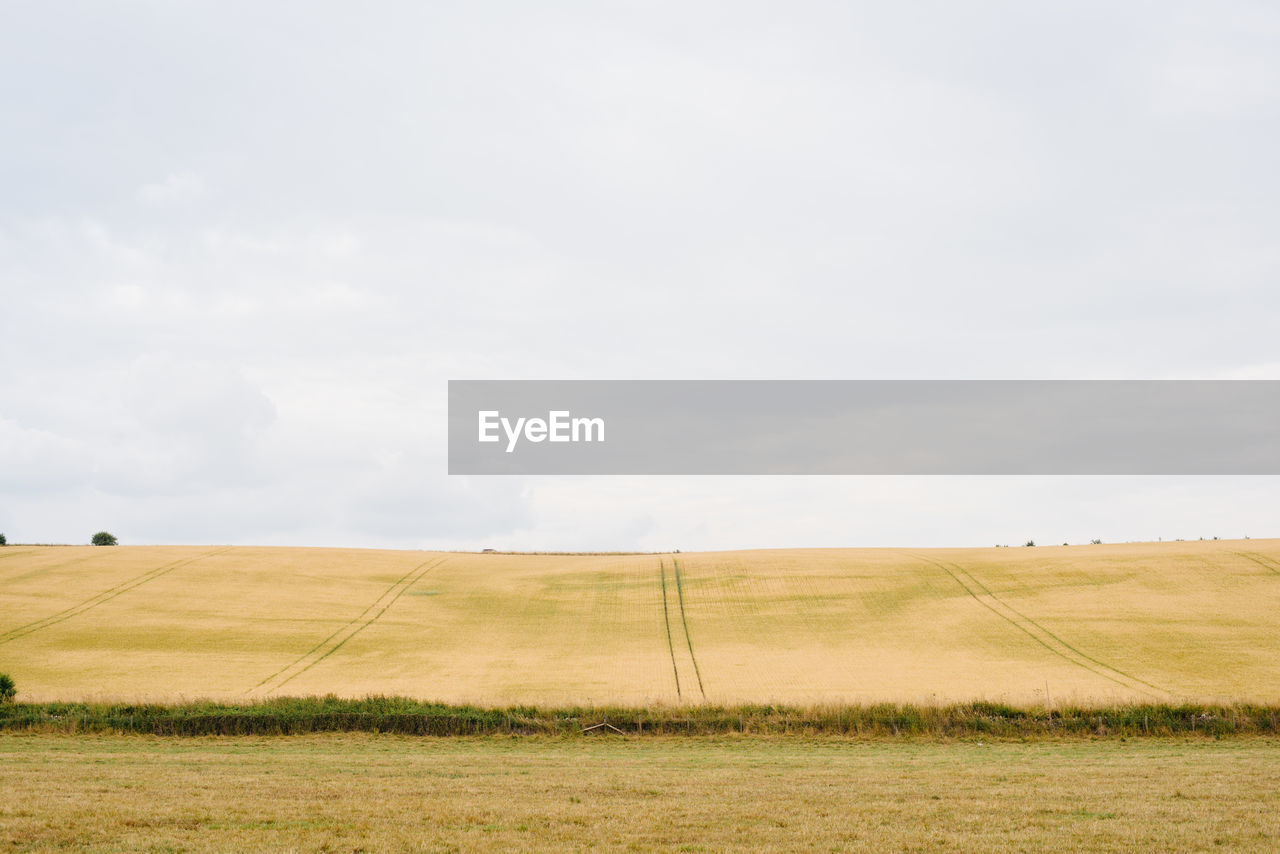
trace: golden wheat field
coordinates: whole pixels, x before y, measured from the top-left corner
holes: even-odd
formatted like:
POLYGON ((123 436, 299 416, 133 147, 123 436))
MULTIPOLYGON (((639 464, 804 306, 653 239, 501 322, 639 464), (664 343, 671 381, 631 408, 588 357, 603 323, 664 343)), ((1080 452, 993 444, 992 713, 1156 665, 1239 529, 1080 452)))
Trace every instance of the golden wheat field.
POLYGON ((1018 703, 1205 700, 1280 702, 1280 539, 1019 548, 771 550, 653 555, 523 555, 299 548, 10 546, 0 550, 0 668, 14 676, 23 700, 107 700, 253 699, 277 694, 402 695, 442 701, 492 704, 941 702, 986 699, 1018 703))

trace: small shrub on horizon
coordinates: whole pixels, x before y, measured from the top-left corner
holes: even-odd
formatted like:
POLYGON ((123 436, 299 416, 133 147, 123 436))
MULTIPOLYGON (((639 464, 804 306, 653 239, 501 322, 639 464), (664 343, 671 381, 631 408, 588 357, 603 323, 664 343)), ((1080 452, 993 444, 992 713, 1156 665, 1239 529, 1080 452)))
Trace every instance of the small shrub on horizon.
POLYGON ((97 546, 114 546, 118 544, 117 537, 105 531, 101 531, 94 534, 91 541, 92 545, 97 546))
POLYGON ((4 546, 7 545, 7 541, 5 535, 2 533, 0 533, 0 546, 4 546))

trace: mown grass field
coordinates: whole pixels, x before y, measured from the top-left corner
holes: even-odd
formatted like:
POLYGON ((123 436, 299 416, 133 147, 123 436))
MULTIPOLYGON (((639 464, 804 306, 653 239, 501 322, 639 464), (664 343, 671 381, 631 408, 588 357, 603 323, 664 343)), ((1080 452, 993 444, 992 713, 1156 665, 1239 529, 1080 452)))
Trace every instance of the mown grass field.
POLYGON ((0 669, 16 678, 22 700, 244 700, 283 695, 397 695, 457 703, 565 705, 779 702, 798 704, 991 700, 1023 704, 1201 701, 1280 702, 1280 539, 985 549, 873 549, 752 551, 666 555, 524 555, 253 547, 7 547, 0 550, 0 669))
POLYGON ((864 851, 908 850, 1011 851, 1272 851, 1280 833, 1280 777, 1275 740, 897 743, 750 737, 554 739, 532 738, 429 739, 364 735, 200 739, 0 734, 0 845, 10 850, 159 851, 489 851, 524 850, 742 851, 761 850, 864 851))

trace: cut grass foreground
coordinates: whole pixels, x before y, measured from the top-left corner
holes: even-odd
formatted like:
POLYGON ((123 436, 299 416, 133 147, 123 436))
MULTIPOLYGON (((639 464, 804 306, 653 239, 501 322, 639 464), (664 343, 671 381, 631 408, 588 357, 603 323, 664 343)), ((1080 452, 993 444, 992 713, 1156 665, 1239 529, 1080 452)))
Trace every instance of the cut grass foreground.
POLYGON ((932 706, 890 704, 805 707, 771 705, 622 707, 618 706, 585 706, 561 708, 456 706, 395 697, 374 697, 356 700, 333 697, 276 698, 238 705, 201 702, 182 704, 21 703, 0 705, 0 730, 73 733, 120 733, 187 736, 230 735, 293 735, 330 732, 364 732, 430 736, 517 735, 556 736, 625 734, 642 736, 787 735, 823 735, 877 739, 910 737, 1027 739, 1077 737, 1215 737, 1280 735, 1280 707, 1252 705, 1171 705, 1149 704, 1102 707, 1023 708, 987 702, 932 706))
POLYGON ((932 850, 989 851, 1270 851, 1280 834, 1280 741, 1270 738, 1008 742, 871 741, 731 736, 584 739, 555 737, 430 739, 360 734, 192 739, 0 732, 0 845, 10 850, 157 851, 449 851, 546 850, 735 851, 792 850, 837 851, 932 850))

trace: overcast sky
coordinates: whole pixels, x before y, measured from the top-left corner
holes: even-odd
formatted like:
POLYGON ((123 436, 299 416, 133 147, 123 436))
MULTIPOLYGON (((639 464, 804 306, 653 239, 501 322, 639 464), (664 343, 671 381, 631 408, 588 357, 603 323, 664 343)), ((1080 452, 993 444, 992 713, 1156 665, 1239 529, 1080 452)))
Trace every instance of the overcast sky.
POLYGON ((126 543, 242 543, 443 548, 685 549, 769 546, 943 545, 1279 535, 1280 478, 448 477, 445 464, 447 379, 1280 378, 1280 7, 1268 2, 313 3, 207 2, 0 3, 0 530, 13 542, 82 542, 104 527, 126 543))

